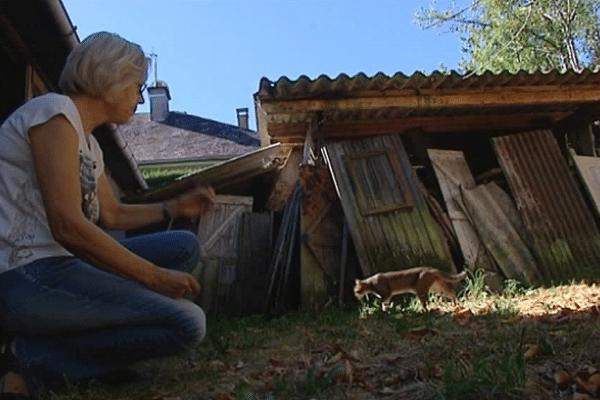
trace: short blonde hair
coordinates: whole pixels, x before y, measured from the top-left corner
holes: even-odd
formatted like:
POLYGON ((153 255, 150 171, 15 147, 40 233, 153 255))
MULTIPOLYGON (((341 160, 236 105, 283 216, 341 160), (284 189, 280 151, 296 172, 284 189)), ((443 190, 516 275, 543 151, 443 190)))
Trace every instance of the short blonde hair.
POLYGON ((107 98, 116 90, 135 82, 143 83, 147 79, 149 60, 140 46, 124 39, 116 34, 105 32, 99 32, 90 35, 74 48, 67 58, 66 62, 59 79, 59 85, 64 94, 86 94, 94 97, 107 98))

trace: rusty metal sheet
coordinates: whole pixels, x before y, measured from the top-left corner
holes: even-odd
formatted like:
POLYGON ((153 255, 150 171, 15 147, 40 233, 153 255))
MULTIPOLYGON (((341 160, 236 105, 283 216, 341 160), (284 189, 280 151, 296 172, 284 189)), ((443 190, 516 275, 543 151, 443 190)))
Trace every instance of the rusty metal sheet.
POLYGON ((364 140, 326 144, 324 154, 331 172, 346 217, 363 273, 367 276, 380 271, 399 270, 420 266, 430 266, 449 271, 455 271, 448 247, 437 223, 431 215, 420 191, 418 180, 409 161, 401 140, 398 135, 372 137, 364 140))
POLYGON ((589 196, 594 204, 597 215, 600 216, 600 158, 597 157, 583 156, 572 154, 572 157, 589 196))
POLYGON ((515 135, 493 138, 494 148, 528 232, 531 236, 531 245, 537 258, 543 280, 547 281, 571 278, 587 269, 597 269, 600 264, 600 236, 591 212, 587 207, 583 196, 571 175, 555 139, 550 131, 541 130, 515 135))

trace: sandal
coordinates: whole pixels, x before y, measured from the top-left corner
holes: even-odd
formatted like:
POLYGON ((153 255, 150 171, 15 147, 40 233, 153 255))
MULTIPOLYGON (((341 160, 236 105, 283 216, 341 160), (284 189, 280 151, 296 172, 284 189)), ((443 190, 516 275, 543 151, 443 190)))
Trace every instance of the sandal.
POLYGON ((0 350, 0 400, 30 400, 31 398, 27 393, 26 395, 27 389, 25 383, 20 375, 20 370, 17 358, 12 352, 10 348, 10 342, 5 341, 0 350), (7 392, 4 390, 10 390, 7 392))

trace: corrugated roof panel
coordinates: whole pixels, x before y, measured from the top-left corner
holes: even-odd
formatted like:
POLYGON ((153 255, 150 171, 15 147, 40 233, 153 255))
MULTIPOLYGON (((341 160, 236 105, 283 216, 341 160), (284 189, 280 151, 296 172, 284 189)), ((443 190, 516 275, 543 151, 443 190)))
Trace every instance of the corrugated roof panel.
POLYGON ((270 98, 275 99, 279 98, 300 97, 311 95, 322 95, 331 91, 342 91, 347 92, 396 90, 407 89, 420 90, 443 89, 481 89, 489 87, 531 87, 553 85, 600 85, 600 73, 596 70, 586 69, 579 73, 571 71, 561 72, 554 70, 547 72, 536 71, 532 72, 519 71, 513 74, 505 71, 497 74, 486 72, 478 75, 474 74, 462 75, 454 71, 443 73, 436 71, 426 76, 421 72, 415 72, 410 77, 399 72, 390 77, 380 72, 370 78, 363 73, 350 77, 344 73, 333 79, 324 74, 313 80, 304 75, 293 81, 283 75, 276 81, 271 81, 266 78, 262 78, 259 85, 259 90, 254 96, 265 99, 270 98))
POLYGON ((531 236, 533 249, 540 263, 540 272, 545 280, 556 280, 570 278, 586 269, 597 269, 600 265, 600 236, 592 215, 561 154, 557 142, 550 131, 535 131, 522 134, 493 138, 494 147, 528 231, 531 236))

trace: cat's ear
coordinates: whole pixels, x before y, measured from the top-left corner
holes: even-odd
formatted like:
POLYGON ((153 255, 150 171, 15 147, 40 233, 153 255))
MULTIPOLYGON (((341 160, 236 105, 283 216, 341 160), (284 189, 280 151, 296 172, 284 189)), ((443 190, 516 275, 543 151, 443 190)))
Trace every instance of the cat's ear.
POLYGON ((355 284, 359 284, 360 282, 360 280, 359 279, 355 279, 355 284))

